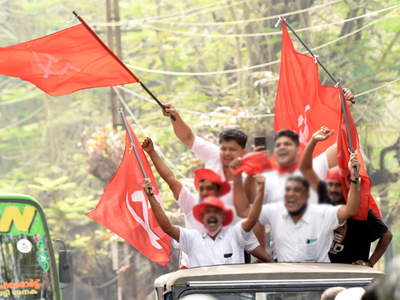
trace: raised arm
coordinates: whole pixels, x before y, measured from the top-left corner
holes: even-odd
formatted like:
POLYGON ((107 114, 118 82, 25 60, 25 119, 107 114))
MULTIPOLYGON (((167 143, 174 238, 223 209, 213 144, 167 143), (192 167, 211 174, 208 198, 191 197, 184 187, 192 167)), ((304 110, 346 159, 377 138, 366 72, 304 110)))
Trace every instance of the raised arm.
POLYGON ((157 171, 161 177, 169 186, 174 195, 175 199, 178 199, 183 186, 181 182, 175 177, 173 173, 168 167, 162 160, 154 149, 154 145, 151 139, 147 137, 142 144, 143 150, 148 153, 157 171))
MULTIPOLYGON (((335 142, 332 146, 327 149, 326 152, 325 151, 328 160, 328 164, 329 168, 332 168, 337 166, 337 143, 335 142)), ((345 95, 345 98, 350 109, 354 103, 350 100, 354 99, 354 96, 350 89, 345 89, 346 91, 344 95, 345 95)))
POLYGON ((146 178, 148 179, 144 179, 143 184, 143 188, 148 198, 151 205, 152 210, 155 217, 162 230, 172 238, 179 242, 180 230, 179 226, 172 225, 169 220, 163 209, 161 207, 154 196, 155 195, 150 195, 149 190, 149 188, 153 188, 152 184, 150 179, 146 178))
MULTIPOLYGON (((301 159, 299 167, 304 176, 309 182, 312 189, 316 191, 321 180, 316 173, 313 168, 313 153, 316 146, 318 142, 323 141, 327 139, 333 135, 334 131, 326 127, 322 127, 319 131, 315 132, 309 142, 305 149, 301 159)), ((336 160, 336 155, 335 158, 336 160)))
MULTIPOLYGON (((342 206, 338 211, 338 217, 339 223, 341 223, 353 216, 357 214, 360 202, 360 193, 356 183, 350 182, 350 188, 347 200, 347 204, 342 206)), ((356 179, 354 172, 354 168, 355 166, 359 172, 360 166, 360 162, 358 158, 356 153, 352 153, 350 157, 348 167, 351 174, 351 180, 355 181, 356 179)))
POLYGON ((250 209, 248 217, 244 220, 242 222, 242 226, 244 231, 248 232, 251 231, 258 221, 260 214, 262 206, 263 198, 264 194, 265 178, 264 176, 257 174, 259 175, 254 175, 254 177, 256 184, 256 197, 254 202, 250 209))
MULTIPOLYGON (((243 187, 242 178, 241 174, 237 175, 239 176, 234 176, 233 193, 234 206, 238 216, 242 218, 247 218, 249 214, 250 210, 250 207, 249 202, 247 196, 243 187)), ((241 158, 237 158, 230 163, 230 169, 232 172, 240 166, 241 162, 241 158)), ((252 176, 251 174, 247 177, 252 176)))
POLYGON ((167 103, 163 104, 166 109, 166 111, 162 110, 164 116, 170 117, 171 115, 175 117, 177 121, 171 121, 173 126, 174 131, 176 135, 180 140, 182 142, 190 149, 191 149, 195 140, 195 136, 192 131, 190 127, 188 125, 181 117, 174 106, 170 103, 167 103))

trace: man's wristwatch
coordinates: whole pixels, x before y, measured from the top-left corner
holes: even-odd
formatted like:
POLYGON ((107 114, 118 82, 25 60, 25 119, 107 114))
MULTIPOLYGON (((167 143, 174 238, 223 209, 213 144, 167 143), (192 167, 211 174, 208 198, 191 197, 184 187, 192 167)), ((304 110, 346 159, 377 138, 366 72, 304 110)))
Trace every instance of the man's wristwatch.
POLYGON ((358 184, 359 181, 360 183, 361 179, 359 176, 358 179, 354 180, 350 178, 350 182, 356 184, 358 184))

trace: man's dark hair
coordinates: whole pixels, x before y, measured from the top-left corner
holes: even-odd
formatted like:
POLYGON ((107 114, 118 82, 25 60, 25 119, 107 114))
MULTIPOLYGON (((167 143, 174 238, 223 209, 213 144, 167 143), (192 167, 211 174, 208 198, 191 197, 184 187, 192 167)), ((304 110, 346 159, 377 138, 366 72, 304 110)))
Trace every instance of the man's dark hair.
POLYGON ((221 132, 219 136, 219 143, 220 145, 223 141, 227 141, 228 142, 233 140, 237 142, 242 148, 245 148, 246 146, 247 140, 247 136, 242 130, 238 129, 229 129, 221 132))
POLYGON ((309 192, 310 186, 309 182, 304 177, 300 176, 291 176, 287 179, 287 183, 289 181, 295 181, 299 182, 305 187, 307 192, 309 192))
POLYGON ((295 144, 298 147, 300 144, 299 139, 299 135, 294 131, 287 129, 283 129, 275 133, 274 140, 274 142, 279 138, 283 136, 289 137, 295 144))

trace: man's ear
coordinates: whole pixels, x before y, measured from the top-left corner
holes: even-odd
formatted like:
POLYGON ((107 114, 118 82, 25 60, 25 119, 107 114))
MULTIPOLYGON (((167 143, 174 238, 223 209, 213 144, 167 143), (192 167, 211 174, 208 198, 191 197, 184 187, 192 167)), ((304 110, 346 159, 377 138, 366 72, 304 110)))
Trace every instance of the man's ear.
POLYGON ((245 148, 241 151, 243 152, 243 157, 247 152, 247 148, 245 148))
POLYGON ((296 147, 298 148, 296 150, 297 154, 297 156, 298 158, 301 153, 301 149, 300 145, 296 147))
POLYGON ((224 222, 226 218, 226 216, 223 212, 222 217, 222 222, 224 222))

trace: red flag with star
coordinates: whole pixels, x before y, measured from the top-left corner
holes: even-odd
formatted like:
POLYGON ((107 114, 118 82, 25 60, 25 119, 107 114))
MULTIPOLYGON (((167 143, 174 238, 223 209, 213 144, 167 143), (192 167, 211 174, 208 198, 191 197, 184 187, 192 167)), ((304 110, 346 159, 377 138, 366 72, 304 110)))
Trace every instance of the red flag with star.
MULTIPOLYGON (((340 111, 337 133, 337 157, 339 169, 339 177, 343 194, 347 201, 348 194, 350 187, 350 172, 348 169, 348 164, 350 157, 350 146, 348 138, 349 134, 352 142, 352 146, 360 161, 361 167, 359 173, 359 177, 361 178, 360 205, 357 214, 352 218, 358 220, 367 220, 368 216, 368 210, 371 208, 380 219, 381 215, 378 207, 371 194, 371 181, 369 178, 364 166, 364 162, 360 150, 358 135, 355 124, 350 112, 347 101, 344 101, 349 127, 349 133, 347 130, 342 109, 340 111)), ((338 89, 341 94, 343 99, 345 99, 342 91, 338 89)))
MULTIPOLYGON (((314 132, 318 131, 323 125, 331 129, 336 128, 338 120, 340 105, 337 99, 337 91, 335 87, 331 86, 322 86, 319 80, 318 65, 313 57, 296 52, 287 30, 285 21, 283 20, 283 29, 280 74, 277 95, 275 105, 274 128, 276 132, 283 129, 291 129, 299 134, 301 147, 304 148, 308 143, 314 132)), ((334 137, 322 142, 318 143, 314 151, 314 158, 322 153, 333 144, 336 139, 336 131, 334 137)))
POLYGON ((51 96, 62 96, 83 89, 118 85, 138 82, 139 80, 97 36, 86 24, 81 24, 37 39, 6 47, 0 47, 0 74, 19 78, 32 83, 51 96))
MULTIPOLYGON (((146 194, 142 188, 142 185, 144 177, 134 152, 127 134, 124 156, 116 173, 107 186, 98 204, 94 210, 85 215, 107 228, 122 238, 147 257, 163 266, 167 264, 170 259, 171 250, 170 243, 170 237, 162 231, 155 218, 146 194)), ((150 165, 135 134, 128 123, 128 126, 132 136, 141 162, 148 178, 150 178, 153 185, 153 192, 155 197, 161 206, 163 206, 150 165)))

